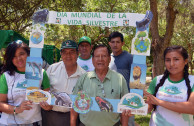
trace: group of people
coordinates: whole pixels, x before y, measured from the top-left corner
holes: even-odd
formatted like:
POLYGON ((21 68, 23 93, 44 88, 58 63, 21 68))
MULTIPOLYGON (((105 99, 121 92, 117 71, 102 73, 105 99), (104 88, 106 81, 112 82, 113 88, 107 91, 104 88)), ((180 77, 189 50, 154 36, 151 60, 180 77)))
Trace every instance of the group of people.
MULTIPOLYGON (((60 50, 62 61, 50 65, 47 71, 42 70, 42 78, 39 85, 39 89, 56 93, 65 92, 68 94, 76 94, 80 91, 86 92, 90 97, 94 97, 98 96, 110 99, 121 99, 121 97, 130 92, 129 80, 133 56, 126 51, 122 51, 122 47, 125 43, 122 33, 116 31, 111 33, 108 39, 108 43, 97 42, 93 46, 90 38, 86 36, 80 37, 78 44, 72 40, 68 40, 63 42, 60 50)), ((134 115, 132 115, 130 110, 124 110, 121 114, 109 112, 103 112, 91 111, 86 114, 80 114, 71 109, 60 106, 50 105, 45 102, 41 102, 39 105, 25 100, 25 95, 26 87, 19 87, 18 85, 22 83, 26 83, 25 74, 26 60, 29 55, 30 51, 29 47, 21 41, 14 41, 7 46, 4 58, 4 63, 0 75, 0 111, 2 111, 2 115, 0 119, 0 126, 52 126, 102 126, 134 126, 134 115)), ((186 50, 181 46, 174 46, 166 48, 164 52, 164 60, 166 69, 163 75, 155 77, 151 83, 147 91, 144 91, 144 95, 147 96, 148 112, 152 112, 150 123, 151 126, 159 125, 172 126, 193 126, 194 104, 194 76, 188 74, 188 55, 186 50)))

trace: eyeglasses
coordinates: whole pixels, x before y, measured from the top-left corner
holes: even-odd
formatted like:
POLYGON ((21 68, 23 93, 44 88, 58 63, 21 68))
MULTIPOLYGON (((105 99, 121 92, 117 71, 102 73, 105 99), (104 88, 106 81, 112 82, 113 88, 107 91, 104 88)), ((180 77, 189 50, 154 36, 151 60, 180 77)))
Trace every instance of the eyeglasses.
POLYGON ((24 42, 21 40, 18 40, 14 41, 8 44, 8 45, 17 44, 22 44, 24 42))

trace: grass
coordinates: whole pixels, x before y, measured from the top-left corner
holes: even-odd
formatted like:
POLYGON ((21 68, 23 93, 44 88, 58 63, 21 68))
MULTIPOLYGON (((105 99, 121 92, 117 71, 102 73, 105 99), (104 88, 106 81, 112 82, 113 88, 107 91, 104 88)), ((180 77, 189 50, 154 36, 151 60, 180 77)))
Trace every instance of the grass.
MULTIPOLYGON (((135 121, 137 125, 138 123, 138 126, 149 126, 149 122, 151 115, 152 114, 149 114, 145 116, 139 115, 135 115, 135 121)), ((146 83, 147 87, 148 87, 151 80, 146 80, 146 83)))
POLYGON ((149 122, 151 115, 152 114, 149 114, 145 116, 139 115, 135 115, 135 122, 140 126, 149 126, 149 122))

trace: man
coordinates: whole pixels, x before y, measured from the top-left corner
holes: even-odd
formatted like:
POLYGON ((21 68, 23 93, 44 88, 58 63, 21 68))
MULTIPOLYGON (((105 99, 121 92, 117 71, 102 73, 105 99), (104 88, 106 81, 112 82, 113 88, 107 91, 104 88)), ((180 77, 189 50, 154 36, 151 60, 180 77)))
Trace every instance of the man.
MULTIPOLYGON (((112 32, 109 36, 109 44, 111 48, 113 53, 112 58, 113 59, 117 69, 117 72, 121 73, 124 77, 127 83, 128 90, 130 91, 129 83, 130 77, 131 65, 133 60, 133 56, 126 51, 124 51, 122 50, 122 46, 125 44, 124 41, 123 35, 119 32, 115 31, 117 32, 112 32)), ((134 116, 130 117, 128 125, 130 126, 134 126, 135 125, 134 122, 134 116)), ((111 68, 112 68, 112 66, 108 66, 111 68)))
MULTIPOLYGON (((51 92, 55 92, 56 93, 61 92, 65 92, 68 94, 72 94, 72 91, 78 79, 81 75, 85 73, 85 72, 82 68, 77 65, 78 51, 76 42, 75 42, 71 40, 66 40, 68 41, 63 42, 61 48, 61 52, 60 52, 62 60, 62 61, 59 62, 52 65, 47 69, 47 73, 50 80, 51 88, 51 92)), ((69 126, 70 124, 70 109, 65 108, 61 106, 53 106, 53 107, 52 111, 43 111, 43 126, 62 126, 66 125, 69 126)))
MULTIPOLYGON (((73 94, 77 94, 79 91, 83 91, 89 95, 90 97, 94 97, 98 96, 110 99, 119 99, 128 92, 128 91, 124 77, 116 72, 109 69, 109 65, 111 58, 110 56, 111 52, 110 48, 109 48, 105 45, 101 43, 99 44, 94 45, 92 53, 92 61, 95 68, 95 71, 88 72, 81 76, 78 81, 74 89, 73 94)), ((120 114, 117 113, 105 112, 89 111, 88 113, 84 114, 80 114, 80 116, 81 126, 119 126, 120 124, 120 114)), ((127 111, 122 113, 122 117, 121 119, 122 125, 127 125, 128 119, 131 111, 127 111)), ((72 108, 71 110, 71 126, 75 126, 77 117, 78 115, 72 108)))
POLYGON ((94 67, 92 63, 91 49, 92 49, 91 43, 91 39, 89 37, 85 36, 84 36, 80 38, 79 41, 78 46, 78 50, 80 54, 80 56, 79 56, 77 61, 78 65, 82 67, 84 70, 88 72, 94 70, 94 67))

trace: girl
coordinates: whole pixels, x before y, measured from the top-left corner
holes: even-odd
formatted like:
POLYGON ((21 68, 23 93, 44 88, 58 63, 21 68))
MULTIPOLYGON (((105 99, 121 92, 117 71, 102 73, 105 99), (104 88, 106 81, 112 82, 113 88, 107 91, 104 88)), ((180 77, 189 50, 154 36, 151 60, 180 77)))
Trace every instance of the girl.
POLYGON ((194 76, 188 74, 188 54, 186 50, 181 46, 172 46, 165 49, 164 54, 165 65, 166 69, 163 75, 158 76, 154 78, 145 94, 147 97, 147 102, 149 106, 148 108, 148 112, 152 111, 153 109, 150 121, 150 126, 193 126, 194 104, 194 76))
MULTIPOLYGON (((32 104, 32 101, 25 101, 26 89, 25 69, 26 65, 26 60, 30 53, 30 49, 29 48, 26 44, 19 40, 17 41, 15 43, 15 41, 8 45, 4 57, 4 62, 0 76, 0 111, 2 111, 2 115, 0 119, 0 126, 8 126, 6 125, 16 126, 20 125, 25 126, 37 126, 42 123, 41 122, 41 115, 40 106, 36 104, 32 104)), ((44 90, 48 91, 50 87, 49 81, 47 75, 45 71, 43 71, 42 74, 43 78, 40 82, 40 88, 42 84, 42 86, 44 90)), ((52 106, 51 106, 44 102, 40 104, 42 108, 46 110, 50 110, 52 106)))

